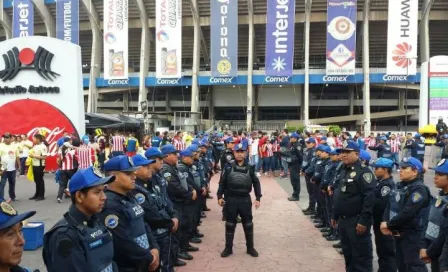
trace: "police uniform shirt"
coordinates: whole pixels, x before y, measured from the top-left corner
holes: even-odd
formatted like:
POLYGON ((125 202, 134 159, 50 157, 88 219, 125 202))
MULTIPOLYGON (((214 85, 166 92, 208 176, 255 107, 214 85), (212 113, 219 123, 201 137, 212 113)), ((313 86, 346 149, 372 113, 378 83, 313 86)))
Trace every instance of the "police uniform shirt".
POLYGON ((358 223, 364 226, 368 226, 371 222, 372 215, 375 202, 375 195, 376 181, 372 172, 368 167, 362 165, 359 159, 354 165, 348 166, 344 165, 341 170, 340 179, 341 183, 335 192, 333 205, 334 207, 333 219, 338 220, 340 216, 349 217, 359 216, 358 223))
POLYGON ((183 175, 186 179, 188 185, 189 191, 193 191, 193 189, 199 192, 201 188, 200 185, 196 184, 195 179, 191 171, 191 168, 194 167, 196 172, 197 170, 197 169, 195 165, 188 166, 180 162, 179 161, 178 166, 179 173, 183 175))
POLYGON ((99 217, 110 231, 113 235, 115 255, 114 253, 114 260, 120 268, 132 268, 149 265, 154 260, 150 250, 158 248, 158 244, 154 238, 149 227, 144 221, 144 211, 132 194, 123 195, 107 189, 105 191, 107 198, 106 203, 99 217), (135 233, 137 228, 140 233, 135 233))
POLYGON ((64 216, 70 219, 71 223, 64 219, 57 223, 45 236, 44 243, 43 256, 44 262, 49 272, 57 272, 61 271, 74 272, 81 272, 90 271, 88 272, 119 271, 114 261, 113 263, 114 250, 111 233, 105 228, 95 216, 89 218, 77 209, 73 204, 69 209, 68 213, 64 216), (80 227, 86 229, 85 234, 87 236, 83 242, 80 238, 80 227), (101 250, 101 257, 95 255, 99 255, 94 250, 101 250))
POLYGON ((327 186, 331 186, 332 184, 332 182, 335 176, 336 170, 338 163, 337 161, 332 161, 330 160, 326 165, 324 170, 323 179, 322 177, 321 187, 322 189, 326 189, 327 186))
POLYGON ((234 163, 235 159, 234 155, 233 154, 232 150, 228 149, 226 149, 222 154, 220 159, 221 165, 221 169, 223 169, 227 167, 229 167, 234 163))
POLYGON ((425 236, 423 240, 424 247, 429 258, 434 260, 439 258, 442 252, 448 233, 448 219, 446 216, 448 212, 448 195, 441 190, 438 197, 434 198, 431 204, 431 209, 435 209, 430 211, 429 220, 426 231, 425 236), (438 217, 438 226, 436 226, 431 222, 434 215, 438 217), (439 211, 436 210, 439 209, 439 211))
POLYGON ((303 158, 302 167, 301 171, 304 172, 306 171, 309 166, 310 168, 310 164, 312 160, 315 155, 315 149, 313 148, 309 148, 304 150, 303 158))
POLYGON ((149 186, 144 188, 148 188, 148 190, 159 195, 164 198, 167 204, 167 209, 172 211, 173 215, 171 216, 174 218, 178 218, 177 212, 178 211, 174 210, 173 204, 171 200, 168 195, 167 188, 168 184, 166 179, 159 173, 154 173, 156 174, 153 174, 148 185, 146 186, 149 186))
POLYGON ((292 146, 290 151, 291 155, 291 161, 289 162, 289 166, 295 168, 300 168, 302 164, 303 159, 302 150, 302 146, 299 142, 295 142, 292 146))
MULTIPOLYGON (((311 178, 313 175, 315 171, 316 163, 319 159, 316 155, 315 153, 315 149, 314 149, 311 156, 311 160, 307 162, 309 162, 309 163, 305 170, 303 170, 305 174, 311 178)), ((310 155, 308 155, 309 156, 310 158, 310 155)))
POLYGON ((242 166, 234 165, 234 166, 230 168, 226 168, 220 178, 218 191, 217 194, 218 199, 224 198, 223 197, 223 195, 231 193, 233 195, 242 196, 246 196, 250 194, 252 187, 249 191, 249 193, 245 194, 241 194, 237 192, 232 191, 227 185, 227 181, 229 173, 231 172, 233 168, 242 168, 247 167, 251 178, 252 180, 252 184, 256 198, 257 201, 260 201, 261 197, 262 197, 261 188, 260 182, 258 178, 255 174, 255 170, 254 166, 249 165, 245 162, 242 166))
POLYGON ((188 187, 185 183, 183 186, 180 175, 183 173, 178 173, 178 170, 171 166, 166 164, 164 164, 161 171, 162 176, 166 179, 167 183, 167 190, 169 198, 174 202, 184 202, 189 201, 192 197, 192 192, 188 188, 188 187))
POLYGON ((322 180, 324 175, 326 165, 330 162, 330 159, 328 158, 324 159, 320 159, 320 158, 316 160, 316 164, 314 173, 312 179, 314 181, 319 184, 322 180))
POLYGON ((33 270, 31 269, 18 266, 14 266, 16 267, 13 267, 8 271, 13 272, 39 272, 39 270, 33 270))
POLYGON ((383 219, 384 212, 388 204, 390 196, 390 194, 395 188, 395 183, 392 177, 389 177, 389 178, 381 180, 377 180, 377 183, 375 193, 375 204, 373 212, 373 217, 375 221, 377 220, 382 223, 382 217, 383 219))

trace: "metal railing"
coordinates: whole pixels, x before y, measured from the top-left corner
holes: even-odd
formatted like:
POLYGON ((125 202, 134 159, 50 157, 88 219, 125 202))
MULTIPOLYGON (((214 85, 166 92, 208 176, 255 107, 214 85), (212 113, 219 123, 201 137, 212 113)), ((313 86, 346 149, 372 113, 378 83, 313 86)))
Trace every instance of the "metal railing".
MULTIPOLYGON (((261 130, 264 131, 273 131, 278 130, 280 131, 285 128, 285 126, 286 122, 282 121, 256 121, 258 122, 253 122, 253 126, 252 130, 255 131, 261 130)), ((242 130, 246 131, 246 121, 239 121, 223 120, 220 120, 215 122, 220 124, 221 130, 226 130, 226 129, 234 131, 242 130)))

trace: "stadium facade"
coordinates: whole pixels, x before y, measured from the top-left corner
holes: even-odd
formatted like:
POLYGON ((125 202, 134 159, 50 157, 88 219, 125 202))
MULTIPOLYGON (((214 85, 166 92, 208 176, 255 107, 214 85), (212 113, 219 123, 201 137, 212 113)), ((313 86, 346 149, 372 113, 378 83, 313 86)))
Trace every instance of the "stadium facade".
MULTIPOLYGON (((271 10, 283 4, 291 7, 288 0, 81 0, 58 0, 80 6, 78 11, 66 11, 67 18, 79 17, 79 24, 69 31, 80 33, 72 36, 72 42, 79 43, 82 50, 86 112, 116 112, 141 110, 142 102, 146 101, 149 109, 156 112, 187 111, 201 112, 203 118, 219 120, 247 120, 248 125, 263 120, 291 120, 302 119, 306 123, 339 123, 350 126, 366 124, 377 130, 386 129, 402 129, 406 123, 414 128, 428 121, 428 100, 422 101, 421 97, 428 97, 428 62, 432 56, 448 55, 448 5, 442 0, 418 0, 418 21, 410 36, 419 35, 414 55, 405 57, 407 62, 416 63, 414 69, 406 68, 406 73, 391 74, 388 59, 388 41, 394 37, 388 34, 389 4, 388 0, 298 0, 291 5, 295 9, 287 20, 293 23, 293 39, 286 60, 290 73, 273 73, 269 60, 273 49, 268 46, 279 44, 281 40, 272 42, 266 32, 271 33, 270 24, 284 30, 286 21, 270 23, 271 10), (104 68, 109 72, 111 64, 103 58, 112 51, 107 30, 111 7, 122 9, 124 4, 128 9, 126 24, 127 33, 125 77, 105 75, 104 68), (159 14, 164 7, 176 6, 178 13, 178 22, 181 26, 178 44, 180 63, 170 76, 161 76, 159 69, 161 53, 169 55, 169 51, 160 51, 161 36, 159 14), (330 2, 342 2, 343 7, 355 9, 349 16, 350 22, 335 20, 340 25, 332 26, 334 14, 329 12, 330 2), (226 25, 226 50, 236 52, 217 68, 216 43, 223 45, 222 27, 216 29, 216 24, 226 25), (353 32, 347 37, 338 36, 342 40, 350 41, 352 45, 343 48, 329 44, 330 27, 346 34, 351 27, 353 32), (351 68, 339 73, 347 62, 351 68), (339 67, 335 72, 328 67, 335 64, 339 67), (217 20, 216 12, 226 13, 217 20), (340 63, 341 56, 347 56, 346 62, 340 63), (217 70, 222 74, 228 76, 216 76, 217 70), (233 14, 231 5, 237 10, 233 14)), ((56 37, 59 21, 57 15, 58 5, 55 0, 20 0, 15 4, 10 0, 3 0, 0 36, 5 39, 21 35, 14 32, 23 30, 22 21, 34 28, 31 34, 56 37), (17 6, 21 2, 33 3, 34 17, 23 17, 17 6)), ((413 16, 406 10, 394 10, 395 16, 413 16)), ((406 8, 412 5, 413 0, 396 0, 406 8)))

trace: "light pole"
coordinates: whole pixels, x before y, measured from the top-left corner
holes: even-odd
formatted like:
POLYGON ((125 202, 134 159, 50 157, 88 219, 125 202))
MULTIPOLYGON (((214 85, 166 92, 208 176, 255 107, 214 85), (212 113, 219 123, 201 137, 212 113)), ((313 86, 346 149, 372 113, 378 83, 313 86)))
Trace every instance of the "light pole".
POLYGON ((405 135, 407 135, 408 129, 408 95, 409 73, 409 69, 410 61, 413 60, 417 60, 417 57, 406 57, 407 63, 407 68, 406 84, 405 93, 405 106, 404 104, 405 110, 405 135))

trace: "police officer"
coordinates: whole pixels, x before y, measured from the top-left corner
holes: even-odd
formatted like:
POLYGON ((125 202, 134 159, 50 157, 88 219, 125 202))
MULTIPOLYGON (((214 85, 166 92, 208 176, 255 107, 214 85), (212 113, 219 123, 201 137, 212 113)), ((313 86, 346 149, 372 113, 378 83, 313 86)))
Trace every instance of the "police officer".
POLYGON ((348 141, 346 147, 342 149, 342 160, 344 164, 341 170, 341 185, 336 189, 334 197, 334 212, 332 222, 333 227, 338 225, 341 237, 341 242, 347 271, 366 271, 371 272, 373 268, 372 260, 373 262, 372 243, 370 230, 373 207, 374 207, 376 182, 372 172, 369 168, 362 165, 359 159, 360 147, 352 141, 348 141))
POLYGON ((114 176, 115 180, 109 184, 105 191, 107 198, 105 206, 99 216, 113 235, 114 245, 114 259, 120 271, 153 271, 157 269, 159 265, 159 250, 156 242, 149 227, 144 220, 144 211, 135 198, 130 192, 135 189, 136 170, 140 167, 135 167, 130 157, 124 155, 120 155, 110 159, 105 163, 104 167, 107 176, 114 176))
POLYGON ((43 255, 44 262, 49 272, 64 271, 90 271, 94 272, 107 271, 119 271, 113 259, 114 255, 114 247, 112 239, 112 235, 104 225, 96 217, 101 211, 105 205, 106 197, 104 193, 105 185, 113 181, 116 177, 110 176, 104 179, 100 172, 91 167, 89 168, 80 170, 74 174, 69 183, 69 191, 71 195, 72 203, 68 212, 64 214, 64 218, 57 223, 50 231, 45 234, 44 242, 43 255))
POLYGON ((220 164, 221 162, 221 168, 224 172, 224 169, 227 167, 231 167, 233 163, 234 165, 235 159, 233 153, 234 144, 235 144, 233 137, 230 137, 225 140, 226 149, 222 152, 221 153, 220 164))
POLYGON ((161 171, 162 176, 167 180, 168 185, 167 187, 168 195, 172 202, 174 208, 178 213, 180 222, 178 232, 179 247, 178 258, 186 260, 191 260, 194 258, 187 251, 197 251, 198 249, 190 245, 189 240, 190 216, 187 209, 187 203, 197 199, 197 192, 188 185, 186 176, 178 171, 177 167, 178 159, 178 152, 173 145, 168 144, 161 148, 161 152, 165 155, 164 162, 161 171))
POLYGON ((204 170, 204 175, 206 187, 207 190, 206 197, 203 198, 202 210, 205 211, 209 211, 211 210, 207 207, 206 200, 211 198, 209 194, 210 190, 210 181, 213 176, 213 162, 207 155, 208 149, 208 145, 207 141, 203 139, 199 144, 200 154, 200 162, 203 166, 204 170))
MULTIPOLYGON (((342 153, 340 149, 335 149, 335 151, 338 155, 338 160, 337 165, 335 171, 335 175, 329 187, 328 186, 329 195, 332 195, 333 197, 332 215, 331 219, 333 218, 334 212, 333 208, 334 206, 334 192, 340 187, 342 182, 341 179, 341 175, 342 169, 344 165, 343 158, 346 154, 342 153)), ((337 249, 338 249, 340 254, 343 254, 342 249, 342 244, 340 241, 332 246, 337 249)), ((339 241, 340 240, 340 234, 338 228, 332 225, 331 228, 335 229, 336 237, 339 241)))
POLYGON ((226 168, 220 179, 217 195, 219 205, 225 207, 227 215, 225 235, 226 245, 224 250, 221 254, 221 257, 227 257, 233 253, 233 241, 235 232, 237 216, 240 214, 245 235, 248 254, 254 257, 258 257, 258 253, 254 248, 254 237, 252 218, 252 203, 250 193, 254 187, 256 200, 254 205, 257 209, 260 205, 261 193, 261 188, 259 180, 256 176, 254 166, 249 165, 245 160, 247 147, 245 144, 241 143, 234 147, 235 165, 229 168, 226 168), (223 196, 223 195, 225 195, 225 202, 223 196))
POLYGON ((375 151, 377 151, 377 158, 385 158, 390 159, 392 158, 392 154, 390 145, 387 144, 387 138, 384 136, 383 135, 380 139, 380 144, 379 144, 376 146, 369 146, 369 149, 375 151))
POLYGON ((302 146, 299 141, 300 136, 296 133, 292 133, 290 137, 290 141, 291 145, 289 155, 287 159, 288 164, 290 173, 290 179, 293 190, 292 196, 287 199, 290 201, 300 201, 300 172, 303 159, 302 150, 302 146))
POLYGON ((326 187, 324 183, 322 185, 326 167, 330 162, 330 157, 329 159, 331 148, 326 145, 319 145, 317 149, 319 152, 318 159, 316 163, 315 171, 311 179, 315 184, 315 193, 316 199, 318 203, 319 214, 321 214, 322 223, 317 223, 314 227, 321 228, 329 228, 330 224, 329 225, 330 220, 328 217, 328 212, 326 208, 325 201, 326 187))
POLYGON ((375 205, 373 211, 373 228, 375 236, 376 252, 377 252, 379 267, 379 271, 389 272, 393 272, 397 271, 395 245, 393 237, 381 233, 380 227, 386 207, 389 201, 390 194, 395 188, 395 183, 392 176, 392 171, 394 164, 392 160, 384 158, 379 158, 374 162, 373 167, 377 182, 375 193, 375 205))
POLYGON ((333 190, 332 183, 335 178, 336 174, 336 169, 339 163, 340 163, 339 158, 339 153, 335 150, 330 150, 329 153, 330 161, 325 167, 324 173, 321 184, 321 187, 325 193, 325 206, 328 216, 326 224, 331 227, 328 229, 322 229, 324 237, 329 241, 334 241, 338 240, 337 229, 331 226, 331 220, 333 212, 332 210, 333 200, 333 190))
POLYGON ((427 271, 425 264, 420 258, 419 254, 420 248, 420 241, 423 236, 426 222, 429 212, 430 196, 429 189, 423 184, 422 175, 424 171, 422 163, 416 158, 411 157, 409 158, 404 158, 400 165, 400 178, 401 182, 397 184, 397 189, 390 194, 390 198, 380 228, 382 233, 386 235, 394 235, 396 246, 397 263, 399 271, 427 271))
MULTIPOLYGON (((0 199, 0 267, 2 267, 3 271, 14 272, 31 272, 33 270, 19 266, 22 258, 22 254, 24 249, 25 241, 22 231, 23 223, 21 222, 31 217, 37 212, 31 211, 20 214, 3 199, 0 199)), ((39 270, 34 270, 34 272, 39 272, 39 270)))
POLYGON ((155 163, 155 160, 149 160, 140 155, 136 155, 132 159, 135 166, 141 166, 136 172, 136 182, 135 189, 132 193, 145 212, 144 218, 146 223, 150 226, 152 233, 156 240, 160 248, 160 269, 163 271, 172 272, 174 264, 172 258, 170 258, 172 246, 171 245, 172 238, 170 233, 178 231, 177 230, 179 222, 177 217, 177 213, 172 209, 167 209, 168 205, 166 201, 162 196, 150 191, 153 187, 150 180, 152 173, 151 164, 155 163))
POLYGON ((431 262, 431 271, 447 271, 446 266, 446 256, 442 255, 443 248, 448 234, 448 218, 446 217, 448 209, 448 161, 442 159, 434 170, 435 172, 434 181, 435 187, 440 189, 439 195, 432 201, 429 216, 429 222, 426 229, 425 236, 423 240, 423 247, 420 251, 420 258, 425 262, 431 262), (440 260, 440 266, 439 263, 439 258, 440 260))
POLYGON ((443 117, 439 117, 438 120, 438 124, 437 122, 436 128, 438 135, 439 138, 440 136, 441 135, 442 135, 448 132, 447 130, 448 128, 446 124, 443 120, 443 117))
POLYGON ((409 144, 411 145, 407 145, 404 147, 411 151, 411 157, 417 158, 421 162, 423 163, 424 159, 425 151, 425 145, 422 141, 421 139, 421 135, 418 133, 416 133, 414 137, 414 141, 409 144))
MULTIPOLYGON (((218 133, 220 134, 215 134, 213 135, 211 140, 211 144, 213 148, 214 153, 215 169, 215 173, 218 169, 218 163, 225 148, 225 144, 222 140, 222 133, 218 133)), ((223 165, 222 161, 221 163, 221 167, 223 165)))
POLYGON ((307 148, 303 152, 303 160, 301 169, 302 173, 300 174, 305 176, 306 185, 309 198, 309 205, 307 209, 303 210, 304 214, 309 215, 315 214, 316 200, 314 194, 314 186, 311 180, 312 174, 313 174, 311 164, 315 155, 315 146, 316 142, 314 138, 308 138, 305 142, 307 148), (311 168, 310 170, 307 169, 311 168))
POLYGON ((202 212, 202 207, 205 196, 207 192, 204 169, 202 163, 199 162, 200 156, 200 152, 199 148, 197 144, 193 144, 188 147, 192 153, 192 159, 193 159, 192 163, 189 167, 189 172, 193 175, 193 179, 194 183, 191 185, 199 192, 194 211, 195 216, 194 219, 193 240, 194 238, 196 240, 204 236, 203 234, 198 231, 197 227, 200 223, 201 218, 205 217, 205 213, 202 212))
POLYGON ((369 166, 371 158, 371 156, 369 152, 365 150, 360 150, 360 157, 361 163, 365 166, 369 166))

